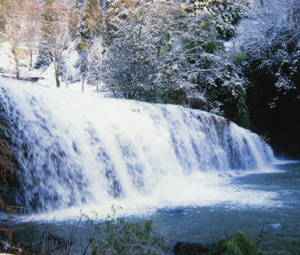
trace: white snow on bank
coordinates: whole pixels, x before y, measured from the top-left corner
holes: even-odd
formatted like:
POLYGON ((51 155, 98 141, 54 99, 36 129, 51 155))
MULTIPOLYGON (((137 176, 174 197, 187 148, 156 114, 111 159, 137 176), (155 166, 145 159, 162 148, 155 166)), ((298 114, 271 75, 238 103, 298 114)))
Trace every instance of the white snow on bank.
MULTIPOLYGON (((65 53, 65 63, 66 73, 63 78, 64 80, 60 80, 60 89, 70 90, 75 91, 87 93, 97 93, 97 87, 93 85, 87 84, 87 82, 84 83, 84 88, 82 88, 82 81, 80 78, 80 74, 79 69, 75 66, 79 59, 79 56, 75 48, 75 44, 74 45, 70 45, 65 53), (77 80, 70 83, 70 80, 77 80), (68 82, 64 81, 68 79, 68 82)), ((24 59, 20 59, 19 63, 20 75, 21 79, 27 80, 25 79, 40 78, 36 83, 43 86, 52 87, 56 87, 55 75, 54 66, 52 62, 48 67, 43 67, 39 69, 33 69, 29 70, 28 63, 28 59, 26 58, 24 59)), ((11 46, 8 42, 4 42, 0 44, 0 75, 9 78, 14 78, 15 74, 15 64, 11 50, 11 46)), ((99 97, 109 97, 109 93, 105 93, 103 88, 105 84, 100 83, 98 87, 99 97)), ((34 59, 38 58, 34 55, 34 59)))
MULTIPOLYGON (((16 248, 8 243, 9 242, 1 241, 0 239, 0 241, 3 246, 5 251, 8 250, 12 250, 16 252, 21 253, 22 251, 22 249, 18 248, 16 248)), ((9 253, 5 253, 0 253, 0 255, 8 255, 9 253)), ((14 253, 10 253, 10 254, 12 255, 14 253)))
POLYGON ((8 75, 13 71, 15 67, 12 54, 10 49, 12 48, 8 42, 3 42, 5 43, 0 44, 0 71, 6 71, 8 75))

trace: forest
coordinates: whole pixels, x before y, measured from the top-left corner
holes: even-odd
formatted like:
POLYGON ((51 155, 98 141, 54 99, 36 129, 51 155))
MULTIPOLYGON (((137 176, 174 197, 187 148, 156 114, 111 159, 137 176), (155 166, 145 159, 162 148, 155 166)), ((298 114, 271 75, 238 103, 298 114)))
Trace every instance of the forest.
MULTIPOLYGON (((111 97, 131 99, 157 103, 179 104, 187 107, 208 111, 225 117, 241 126, 258 133, 271 144, 276 153, 298 158, 300 154, 299 146, 300 142, 300 71, 300 3, 295 0, 275 1, 233 0, 159 0, 120 0, 110 1, 88 0, 0 0, 0 18, 1 44, 9 43, 14 67, 11 72, 16 79, 39 80, 39 76, 28 75, 31 70, 45 70, 52 64, 57 87, 81 81, 83 93, 87 83, 109 93, 111 97), (69 57, 75 54, 76 58, 69 57)), ((1 73, 4 77, 9 71, 2 67, 1 73)))

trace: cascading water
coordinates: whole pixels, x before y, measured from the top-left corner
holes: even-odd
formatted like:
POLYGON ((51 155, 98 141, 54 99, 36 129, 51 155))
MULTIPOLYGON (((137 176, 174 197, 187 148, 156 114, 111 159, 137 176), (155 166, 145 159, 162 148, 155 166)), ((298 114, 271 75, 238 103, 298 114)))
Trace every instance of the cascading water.
POLYGON ((179 106, 143 103, 134 101, 100 98, 98 94, 86 94, 44 87, 34 84, 0 79, 1 91, 1 116, 11 128, 11 138, 14 155, 16 160, 24 205, 42 212, 73 207, 87 207, 91 205, 101 205, 110 206, 114 203, 120 204, 125 203, 127 207, 138 204, 142 207, 205 204, 234 200, 241 202, 257 201, 253 196, 253 191, 239 195, 235 187, 230 185, 226 176, 247 171, 263 171, 273 162, 273 151, 259 136, 234 124, 221 117, 197 110, 186 109, 179 106))

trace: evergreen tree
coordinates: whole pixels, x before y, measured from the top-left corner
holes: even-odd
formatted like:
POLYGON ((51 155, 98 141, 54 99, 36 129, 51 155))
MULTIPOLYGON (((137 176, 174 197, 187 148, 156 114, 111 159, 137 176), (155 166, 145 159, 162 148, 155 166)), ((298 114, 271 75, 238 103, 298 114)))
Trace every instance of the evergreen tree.
POLYGON ((95 66, 90 66, 91 62, 91 58, 95 57, 92 52, 93 48, 97 48, 97 45, 95 45, 95 41, 97 41, 97 37, 105 31, 105 25, 102 7, 101 6, 99 0, 87 0, 82 4, 77 3, 80 7, 80 19, 78 28, 77 32, 78 36, 78 51, 80 55, 80 70, 82 74, 82 91, 84 91, 84 84, 89 75, 90 70, 94 70, 95 66))
POLYGON ((87 65, 89 75, 88 76, 88 80, 89 84, 97 86, 97 93, 98 91, 99 85, 102 80, 102 71, 101 73, 102 63, 103 51, 101 39, 99 38, 95 38, 97 39, 94 39, 93 47, 91 49, 89 56, 88 63, 88 67, 87 65))

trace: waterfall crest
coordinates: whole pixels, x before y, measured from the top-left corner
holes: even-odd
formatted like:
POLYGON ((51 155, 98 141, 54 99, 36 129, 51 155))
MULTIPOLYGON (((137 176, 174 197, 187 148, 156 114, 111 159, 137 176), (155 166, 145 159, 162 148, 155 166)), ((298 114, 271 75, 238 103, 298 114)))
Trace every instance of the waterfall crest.
POLYGON ((92 203, 109 203, 113 200, 129 199, 135 197, 157 197, 166 192, 175 192, 183 185, 182 189, 188 189, 190 177, 201 179, 209 173, 225 174, 234 170, 239 171, 259 170, 271 164, 273 160, 273 151, 259 136, 234 124, 221 117, 197 110, 186 109, 180 106, 144 103, 135 101, 101 98, 96 93, 90 95, 44 87, 34 84, 0 79, 1 91, 1 116, 11 128, 11 136, 13 151, 17 163, 22 195, 25 201, 25 206, 41 211, 46 211, 73 206, 80 206, 92 203), (168 190, 171 186, 175 190, 168 190), (171 183, 178 181, 176 185, 171 183))

